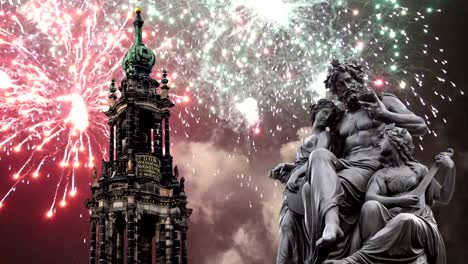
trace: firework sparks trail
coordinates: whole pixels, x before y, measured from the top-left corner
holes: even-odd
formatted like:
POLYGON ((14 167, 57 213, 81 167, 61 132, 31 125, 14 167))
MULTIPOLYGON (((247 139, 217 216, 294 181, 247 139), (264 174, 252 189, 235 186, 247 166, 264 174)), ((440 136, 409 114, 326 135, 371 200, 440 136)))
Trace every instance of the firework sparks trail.
MULTIPOLYGON (((431 88, 443 101, 452 101, 442 90, 456 85, 447 78, 444 50, 427 44, 439 39, 430 33, 426 20, 428 16, 442 11, 431 7, 406 8, 397 0, 362 1, 344 0, 179 0, 170 1, 150 0, 143 3, 145 23, 143 38, 147 46, 156 52, 157 62, 169 70, 174 101, 180 106, 173 133, 183 133, 189 138, 188 130, 193 123, 200 124, 201 120, 227 126, 241 134, 247 129, 257 134, 267 130, 272 137, 282 135, 282 123, 298 121, 298 112, 306 112, 310 103, 325 95, 323 81, 328 64, 333 57, 343 60, 354 58, 369 70, 368 83, 371 88, 391 91, 400 90, 406 104, 418 104, 425 107, 427 121, 438 117, 437 108, 419 96, 425 84, 436 78, 440 86, 431 88), (279 123, 269 127, 261 121, 266 116, 276 117, 279 123)), ((122 79, 121 60, 133 41, 133 29, 131 25, 133 1, 101 1, 93 0, 71 1, 58 0, 22 1, 0 1, 0 150, 2 161, 11 162, 13 155, 17 162, 9 166, 14 183, 1 199, 0 207, 23 180, 52 172, 58 183, 47 216, 52 217, 58 196, 61 207, 66 206, 66 198, 77 193, 76 180, 81 177, 79 168, 93 168, 96 160, 107 156, 108 133, 106 118, 102 113, 107 107, 108 86, 112 78, 122 79), (54 166, 60 168, 58 175, 54 166)), ((254 136, 249 134, 249 153, 256 151, 254 136)), ((159 71, 154 70, 153 78, 161 79, 159 71)))
MULTIPOLYGON (((20 182, 29 177, 38 178, 41 174, 41 169, 52 168, 51 163, 62 168, 56 176, 58 181, 52 204, 47 212, 48 217, 52 216, 58 193, 63 191, 61 206, 65 206, 66 197, 76 195, 75 176, 76 170, 81 166, 93 168, 95 152, 91 146, 103 141, 107 134, 105 117, 101 114, 106 107, 106 87, 119 66, 118 56, 125 51, 122 42, 128 39, 127 32, 122 31, 128 20, 127 16, 120 20, 121 24, 113 24, 119 28, 99 34, 102 27, 98 20, 98 15, 102 17, 100 2, 83 2, 77 6, 70 3, 51 1, 29 2, 15 5, 4 5, 1 12, 2 26, 0 47, 3 55, 0 65, 0 78, 2 93, 0 97, 0 107, 1 115, 0 126, 2 134, 0 144, 3 153, 9 156, 18 153, 17 158, 21 160, 20 152, 27 151, 29 157, 21 163, 20 168, 12 176, 15 182, 3 197, 1 203, 12 193, 20 182)), ((105 155, 101 148, 99 155, 105 155)))

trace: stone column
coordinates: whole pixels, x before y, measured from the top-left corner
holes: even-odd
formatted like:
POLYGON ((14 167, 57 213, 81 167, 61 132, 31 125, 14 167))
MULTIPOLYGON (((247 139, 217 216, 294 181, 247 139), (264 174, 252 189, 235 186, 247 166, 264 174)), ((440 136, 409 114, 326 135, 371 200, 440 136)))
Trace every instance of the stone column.
POLYGON ((115 129, 114 122, 109 122, 110 129, 109 146, 110 146, 109 151, 109 160, 113 165, 114 157, 114 146, 115 148, 114 139, 114 133, 115 129))
POLYGON ((118 122, 117 120, 116 131, 116 169, 118 174, 124 173, 125 171, 125 167, 126 165, 124 160, 122 163, 121 157, 122 159, 123 147, 123 141, 126 131, 124 126, 123 128, 123 118, 119 118, 118 122))
POLYGON ((138 108, 134 108, 134 127, 135 145, 135 149, 141 149, 142 147, 142 138, 140 126, 140 109, 138 108))
POLYGON ((103 215, 99 217, 98 233, 99 235, 98 241, 99 239, 99 255, 98 253, 99 260, 98 264, 105 264, 107 263, 106 246, 106 220, 104 215, 103 215))
POLYGON ((107 260, 109 264, 114 264, 116 260, 117 248, 116 249, 117 244, 114 240, 114 233, 118 232, 115 228, 115 213, 111 212, 110 214, 109 212, 108 218, 106 221, 106 248, 107 260))
POLYGON ((135 121, 135 107, 134 105, 129 103, 127 110, 127 115, 128 125, 127 129, 128 149, 127 147, 128 157, 127 166, 128 184, 129 188, 133 188, 134 187, 135 173, 135 165, 136 167, 135 158, 135 126, 136 128, 135 121))
POLYGON ((165 156, 170 156, 170 138, 169 121, 169 116, 166 116, 164 119, 164 125, 165 143, 165 156))
POLYGON ((162 156, 162 129, 161 120, 155 116, 154 115, 154 120, 155 124, 153 136, 154 138, 153 140, 154 144, 154 154, 160 159, 162 156))
POLYGON ((127 151, 129 154, 130 150, 130 149, 134 149, 134 136, 135 128, 134 113, 134 109, 133 105, 128 105, 127 110, 126 116, 127 122, 126 132, 127 136, 127 151))
POLYGON ((166 250, 165 227, 164 223, 157 223, 156 226, 156 253, 157 259, 156 263, 161 264, 165 264, 166 262, 166 250))
POLYGON ((173 242, 174 240, 173 249, 173 255, 175 259, 174 258, 174 263, 179 264, 181 263, 181 234, 180 230, 177 230, 173 232, 174 236, 173 242))
POLYGON ((173 250, 173 227, 171 223, 171 219, 168 217, 165 222, 165 239, 166 255, 166 259, 165 263, 168 264, 173 264, 174 257, 173 254, 174 253, 173 250))
POLYGON ((117 161, 122 154, 122 142, 123 138, 122 137, 123 133, 122 132, 123 128, 122 127, 122 120, 119 120, 118 124, 117 122, 116 133, 116 150, 117 156, 116 154, 117 161))
POLYGON ((139 264, 143 264, 142 261, 142 235, 141 221, 141 217, 140 213, 136 212, 135 221, 136 243, 136 263, 139 264))
POLYGON ((135 264, 135 235, 135 226, 136 228, 135 221, 135 214, 134 210, 130 210, 128 211, 127 212, 127 223, 126 227, 127 231, 127 264, 135 264))
POLYGON ((89 262, 90 264, 94 264, 98 263, 96 261, 96 220, 93 218, 91 218, 90 225, 90 257, 89 262))
POLYGON ((183 226, 181 232, 181 257, 182 261, 181 262, 182 264, 186 264, 188 263, 187 250, 187 227, 183 226))

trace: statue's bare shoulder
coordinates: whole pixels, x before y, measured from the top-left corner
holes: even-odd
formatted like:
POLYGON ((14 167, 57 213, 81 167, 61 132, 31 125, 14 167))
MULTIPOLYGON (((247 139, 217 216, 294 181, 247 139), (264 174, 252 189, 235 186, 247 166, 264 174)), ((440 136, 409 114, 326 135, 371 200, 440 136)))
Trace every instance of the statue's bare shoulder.
POLYGON ((382 102, 389 111, 396 113, 408 114, 412 114, 412 113, 401 101, 398 97, 393 94, 389 93, 383 93, 382 96, 382 102))
POLYGON ((418 162, 409 162, 412 167, 412 168, 416 173, 419 176, 425 176, 428 172, 428 167, 418 162))

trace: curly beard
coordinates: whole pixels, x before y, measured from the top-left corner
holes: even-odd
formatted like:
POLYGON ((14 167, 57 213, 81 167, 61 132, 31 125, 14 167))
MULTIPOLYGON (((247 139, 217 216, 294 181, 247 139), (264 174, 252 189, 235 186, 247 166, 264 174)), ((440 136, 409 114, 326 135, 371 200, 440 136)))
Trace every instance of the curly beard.
POLYGON ((344 102, 345 108, 348 110, 353 112, 358 110, 362 107, 361 106, 358 101, 358 94, 353 92, 347 96, 344 102))
POLYGON ((343 102, 345 106, 346 109, 350 111, 356 111, 360 109, 361 108, 361 104, 359 103, 359 99, 362 94, 364 94, 368 93, 368 91, 365 87, 365 86, 361 84, 357 84, 356 87, 350 87, 345 93, 339 100, 343 102))

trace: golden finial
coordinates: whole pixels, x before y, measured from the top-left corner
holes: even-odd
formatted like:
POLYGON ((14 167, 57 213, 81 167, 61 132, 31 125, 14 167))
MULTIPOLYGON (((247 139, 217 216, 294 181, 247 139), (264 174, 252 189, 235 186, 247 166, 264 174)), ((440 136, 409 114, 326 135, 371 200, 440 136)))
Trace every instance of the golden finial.
POLYGON ((140 14, 142 11, 141 5, 141 1, 139 0, 137 0, 135 6, 135 13, 140 14))

